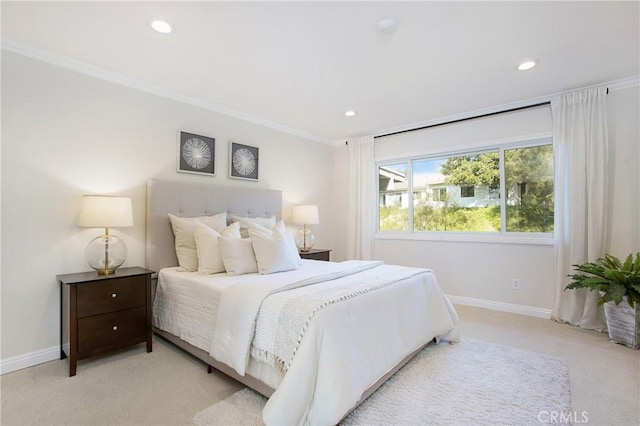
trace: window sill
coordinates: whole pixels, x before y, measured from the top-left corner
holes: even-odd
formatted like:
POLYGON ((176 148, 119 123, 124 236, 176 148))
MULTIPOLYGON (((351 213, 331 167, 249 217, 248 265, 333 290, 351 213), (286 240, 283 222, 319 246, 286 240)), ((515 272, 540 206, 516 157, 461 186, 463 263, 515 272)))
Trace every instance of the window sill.
POLYGON ((482 243, 516 244, 539 245, 544 245, 553 246, 553 238, 551 235, 543 234, 525 235, 521 234, 504 236, 499 234, 473 233, 432 232, 377 232, 374 237, 377 240, 403 240, 426 241, 459 242, 482 243))

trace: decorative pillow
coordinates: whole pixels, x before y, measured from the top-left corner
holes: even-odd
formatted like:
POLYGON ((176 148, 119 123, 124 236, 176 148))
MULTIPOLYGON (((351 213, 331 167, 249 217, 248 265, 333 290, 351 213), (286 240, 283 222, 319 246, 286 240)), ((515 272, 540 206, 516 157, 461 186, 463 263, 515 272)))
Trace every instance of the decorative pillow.
POLYGON ((264 229, 271 230, 276 224, 276 219, 274 215, 268 218, 264 218, 260 217, 253 218, 236 216, 232 215, 230 220, 233 222, 238 222, 240 225, 240 230, 242 238, 249 238, 248 231, 250 229, 264 229))
POLYGON ((169 214, 170 219, 175 239, 175 247, 176 253, 180 267, 187 271, 193 272, 198 270, 198 260, 195 239, 195 224, 199 222, 219 232, 225 229, 227 212, 223 212, 212 216, 204 216, 188 218, 183 218, 169 214))
POLYGON ((276 226, 273 231, 252 229, 248 230, 255 255, 259 274, 266 274, 293 270, 298 268, 299 256, 295 250, 295 256, 291 249, 289 237, 287 231, 283 232, 276 226))
POLYGON ((279 221, 276 225, 276 228, 280 230, 285 236, 287 240, 290 252, 290 256, 296 259, 297 265, 302 265, 302 260, 299 253, 297 245, 296 245, 294 236, 288 231, 283 221, 279 221))
POLYGON ((225 272, 225 267, 220 253, 218 237, 222 236, 240 239, 240 228, 238 223, 233 223, 224 229, 221 233, 201 223, 196 223, 195 234, 198 262, 198 272, 201 274, 212 274, 225 272))
POLYGON ((219 247, 224 266, 228 275, 239 275, 251 273, 257 273, 258 269, 252 245, 251 240, 220 236, 218 239, 219 247))

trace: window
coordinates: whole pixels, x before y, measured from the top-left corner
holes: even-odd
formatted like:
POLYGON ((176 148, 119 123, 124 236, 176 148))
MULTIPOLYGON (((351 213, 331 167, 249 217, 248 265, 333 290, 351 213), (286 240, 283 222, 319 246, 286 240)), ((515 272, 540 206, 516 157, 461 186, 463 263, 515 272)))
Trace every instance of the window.
POLYGON ((465 185, 461 186, 461 197, 465 198, 474 197, 475 193, 475 186, 471 185, 465 185))
POLYGON ((439 232, 510 233, 553 233, 553 148, 548 139, 532 145, 511 145, 488 150, 424 158, 414 158, 393 164, 379 164, 379 231, 439 232))
POLYGON ((445 201, 446 199, 446 188, 434 188, 432 192, 433 194, 433 201, 445 201))

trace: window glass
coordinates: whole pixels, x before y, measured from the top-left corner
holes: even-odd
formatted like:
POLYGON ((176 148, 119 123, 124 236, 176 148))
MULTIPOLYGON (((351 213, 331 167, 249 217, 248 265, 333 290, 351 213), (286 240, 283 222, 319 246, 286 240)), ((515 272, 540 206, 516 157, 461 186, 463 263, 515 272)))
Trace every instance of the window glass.
POLYGON ((492 197, 494 191, 499 189, 499 152, 423 160, 413 161, 413 180, 414 190, 419 196, 414 197, 414 231, 447 231, 492 232, 500 231, 500 211, 499 198, 492 197))
POLYGON ((554 186, 553 181, 553 147, 547 140, 540 145, 522 147, 506 146, 489 151, 464 153, 433 158, 416 158, 392 164, 379 165, 379 231, 501 233, 553 233, 554 214, 553 209, 554 186))
POLYGON ((552 145, 544 145, 531 147, 505 150, 504 154, 505 162, 506 197, 506 232, 543 232, 548 233, 553 232, 554 214, 553 155, 552 145))
POLYGON ((409 198, 408 163, 395 164, 380 166, 378 170, 379 206, 379 229, 383 231, 405 231, 409 229, 409 198))

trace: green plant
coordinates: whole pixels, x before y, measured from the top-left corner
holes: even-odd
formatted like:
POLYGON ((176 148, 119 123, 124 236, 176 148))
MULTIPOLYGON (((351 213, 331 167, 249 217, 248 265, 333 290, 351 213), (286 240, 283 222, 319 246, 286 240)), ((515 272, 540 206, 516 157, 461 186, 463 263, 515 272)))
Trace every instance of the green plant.
POLYGON ((599 305, 612 300, 616 304, 620 304, 626 295, 629 304, 631 307, 640 302, 640 253, 636 253, 635 260, 633 254, 628 255, 624 263, 614 256, 608 254, 594 262, 590 262, 579 265, 572 265, 576 271, 584 273, 580 274, 568 275, 573 280, 565 289, 587 288, 595 291, 599 291, 601 295, 599 305))

